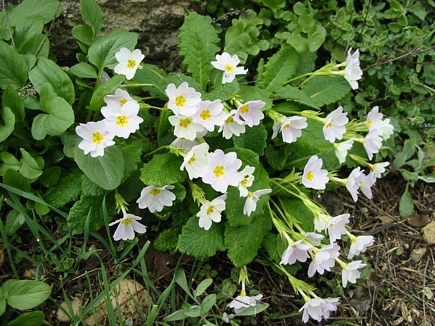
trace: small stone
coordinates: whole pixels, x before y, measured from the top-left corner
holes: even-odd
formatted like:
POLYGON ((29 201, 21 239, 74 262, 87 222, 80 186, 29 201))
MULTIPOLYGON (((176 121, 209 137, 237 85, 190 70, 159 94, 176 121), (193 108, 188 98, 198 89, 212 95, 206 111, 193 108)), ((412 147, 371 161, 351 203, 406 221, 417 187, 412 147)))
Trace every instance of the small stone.
POLYGON ((435 221, 432 221, 423 228, 422 227, 423 238, 426 242, 428 244, 435 244, 435 221))
POLYGON ((71 321, 70 310, 71 309, 74 316, 78 316, 79 312, 82 307, 82 300, 79 298, 75 297, 69 304, 66 302, 62 302, 59 309, 58 310, 56 315, 59 322, 62 322, 67 323, 71 321))
POLYGON ((427 249, 423 247, 424 248, 419 248, 413 249, 410 255, 410 257, 413 261, 417 263, 421 261, 422 257, 426 254, 427 250, 427 249))

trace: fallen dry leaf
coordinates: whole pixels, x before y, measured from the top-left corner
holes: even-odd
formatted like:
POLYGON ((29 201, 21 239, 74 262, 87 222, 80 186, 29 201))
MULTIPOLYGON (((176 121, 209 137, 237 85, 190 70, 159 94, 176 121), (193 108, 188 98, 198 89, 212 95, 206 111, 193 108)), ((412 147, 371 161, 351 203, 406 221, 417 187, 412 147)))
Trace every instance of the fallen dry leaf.
POLYGON ((428 215, 423 215, 416 214, 409 216, 407 220, 408 224, 414 227, 420 228, 423 227, 429 223, 431 219, 430 218, 428 215))

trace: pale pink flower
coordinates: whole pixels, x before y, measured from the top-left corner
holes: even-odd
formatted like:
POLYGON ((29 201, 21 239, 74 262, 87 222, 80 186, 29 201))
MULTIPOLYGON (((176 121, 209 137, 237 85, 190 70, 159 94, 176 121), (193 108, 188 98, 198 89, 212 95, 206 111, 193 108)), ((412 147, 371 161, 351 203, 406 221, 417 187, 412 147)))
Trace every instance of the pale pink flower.
POLYGON ((221 214, 225 209, 225 200, 227 195, 223 194, 210 202, 208 200, 206 203, 202 204, 200 210, 196 215, 199 219, 199 226, 205 230, 209 230, 212 225, 212 222, 219 223, 221 220, 221 214))
POLYGON ((304 169, 302 180, 303 185, 308 188, 322 190, 326 188, 326 185, 329 181, 328 175, 328 171, 322 168, 323 160, 316 155, 313 155, 308 161, 304 169))
POLYGON ((354 140, 350 139, 343 142, 338 143, 334 143, 335 151, 335 153, 340 163, 343 164, 345 161, 349 150, 352 148, 354 140))
POLYGON ((179 115, 175 115, 168 118, 170 124, 174 126, 174 135, 180 138, 184 138, 191 141, 195 140, 198 134, 204 131, 206 129, 202 125, 194 122, 193 121, 192 117, 187 117, 179 115))
POLYGON ((137 70, 140 66, 141 62, 145 57, 138 48, 131 52, 128 48, 122 47, 119 51, 115 53, 115 57, 118 62, 114 69, 114 73, 125 75, 127 80, 129 80, 133 78, 137 70))
POLYGON ((263 296, 262 294, 257 294, 259 295, 253 296, 239 295, 227 305, 227 307, 232 308, 233 308, 235 313, 238 314, 250 307, 252 307, 256 306, 263 296))
POLYGON ((240 174, 244 177, 243 178, 239 183, 238 187, 240 194, 241 197, 246 197, 248 194, 248 187, 252 186, 253 182, 255 178, 253 175, 255 168, 248 165, 247 164, 241 172, 240 170, 240 174))
POLYGON ((216 126, 221 126, 225 123, 226 115, 222 108, 224 108, 222 103, 219 99, 212 101, 201 101, 198 106, 196 113, 192 115, 193 122, 200 124, 209 131, 213 131, 216 126))
POLYGON ((124 240, 133 240, 135 237, 135 232, 141 234, 146 232, 146 227, 137 221, 142 219, 141 217, 126 213, 122 218, 110 223, 109 226, 113 225, 118 224, 118 226, 113 236, 115 241, 124 240))
POLYGON ((363 141, 363 145, 367 153, 368 157, 371 160, 373 158, 373 154, 374 154, 378 153, 382 145, 382 139, 379 134, 379 130, 375 129, 371 129, 364 139, 363 141))
POLYGON ((369 130, 375 129, 378 130, 380 129, 382 124, 383 114, 379 112, 379 108, 378 106, 374 106, 370 112, 368 113, 365 124, 369 127, 369 130))
POLYGON ((183 149, 183 152, 186 153, 191 150, 194 146, 198 145, 198 143, 195 139, 193 140, 188 140, 184 138, 180 137, 177 137, 170 145, 183 149))
POLYGON ((264 114, 261 110, 265 105, 266 103, 260 100, 254 101, 249 101, 239 106, 234 117, 234 119, 240 123, 244 122, 250 127, 260 124, 260 121, 264 118, 264 114))
POLYGON ((350 121, 347 117, 347 113, 343 111, 343 107, 339 106, 338 108, 330 113, 326 116, 325 123, 323 128, 323 132, 326 140, 331 141, 329 142, 334 143, 336 139, 340 140, 343 138, 343 134, 347 131, 345 125, 350 121))
POLYGON ((172 206, 173 202, 176 198, 175 194, 173 194, 170 190, 174 189, 174 186, 170 185, 167 185, 162 187, 152 186, 147 186, 142 190, 139 198, 136 202, 138 203, 138 207, 142 209, 148 208, 151 213, 158 212, 162 211, 164 206, 172 206))
POLYGON ((201 93, 197 92, 194 88, 188 86, 188 82, 184 82, 177 88, 174 83, 168 85, 165 91, 169 99, 168 108, 172 110, 175 115, 192 116, 197 111, 199 102, 201 101, 201 93))
POLYGON ((354 283, 356 283, 357 279, 359 278, 361 274, 359 270, 367 265, 360 260, 356 261, 353 261, 349 263, 343 268, 342 273, 342 284, 343 288, 347 286, 347 282, 354 283))
POLYGON ((237 67, 240 61, 237 55, 231 56, 228 52, 223 52, 222 55, 216 54, 216 61, 212 61, 211 64, 217 69, 223 71, 222 84, 230 83, 234 80, 236 75, 242 74, 246 74, 248 70, 243 69, 243 67, 237 67))
POLYGON ((351 246, 349 250, 348 259, 352 259, 355 255, 359 255, 360 253, 365 252, 367 248, 373 245, 374 241, 374 237, 372 236, 356 236, 358 237, 353 236, 352 238, 351 236, 351 246))
POLYGON ((346 181, 346 187, 355 202, 358 200, 359 188, 359 183, 363 180, 365 176, 362 172, 360 167, 356 167, 358 168, 353 169, 348 177, 346 181))
POLYGON ((272 190, 270 189, 260 189, 262 190, 257 190, 253 192, 249 191, 248 192, 246 200, 244 206, 243 210, 243 214, 250 216, 252 212, 256 210, 257 204, 261 196, 272 192, 272 190))
POLYGON ((273 128, 273 132, 272 139, 276 137, 280 130, 282 134, 283 141, 287 143, 292 143, 296 141, 302 134, 302 130, 308 126, 306 117, 295 116, 291 116, 293 117, 288 117, 284 119, 280 122, 275 122, 273 128))
POLYGON ((180 171, 185 169, 188 173, 190 180, 201 177, 208 163, 208 154, 209 146, 206 142, 193 147, 186 155, 183 160, 183 162, 180 167, 180 171))
POLYGON ((365 177, 361 178, 361 179, 359 183, 359 187, 361 191, 368 199, 372 199, 373 197, 372 193, 371 188, 375 183, 376 182, 376 178, 373 172, 371 172, 367 175, 362 174, 365 177))
POLYGON ((305 235, 307 241, 313 246, 319 246, 324 238, 325 237, 321 234, 320 234, 313 232, 306 232, 305 235))
POLYGON ((346 60, 346 65, 344 73, 345 73, 344 77, 349 83, 352 89, 354 89, 354 90, 358 88, 358 84, 357 80, 361 79, 363 74, 363 73, 360 67, 359 52, 358 48, 352 55, 351 52, 352 48, 348 49, 348 54, 346 60))
POLYGON ((107 105, 109 106, 115 104, 122 106, 126 103, 131 101, 136 102, 138 102, 136 100, 132 98, 128 92, 124 90, 118 88, 115 92, 115 94, 113 95, 108 95, 104 96, 104 100, 107 105))
POLYGON ((302 240, 297 240, 299 241, 294 242, 288 246, 285 250, 282 255, 282 258, 280 264, 287 264, 291 265, 298 261, 302 262, 306 262, 308 258, 309 257, 308 252, 311 248, 311 246, 307 244, 302 243, 302 240))
POLYGON ((97 122, 89 122, 85 124, 80 123, 75 130, 78 136, 80 136, 83 140, 79 143, 78 147, 84 151, 84 154, 89 154, 93 157, 104 156, 104 149, 115 144, 113 140, 114 134, 106 125, 102 120, 97 122))
POLYGON ((349 220, 350 214, 346 213, 347 214, 342 214, 334 217, 330 219, 329 220, 326 225, 326 229, 327 229, 330 241, 331 244, 335 242, 337 240, 341 239, 341 236, 347 232, 346 227, 346 226, 349 222, 349 220))
POLYGON ((143 118, 138 116, 139 110, 139 103, 136 101, 126 101, 122 106, 117 104, 112 104, 101 108, 101 113, 105 119, 103 120, 109 130, 113 132, 115 136, 121 137, 128 140, 128 137, 139 129, 139 125, 143 122, 143 118))
POLYGON ((339 255, 339 251, 340 247, 335 243, 333 243, 323 247, 317 251, 314 258, 311 262, 308 269, 308 276, 311 277, 317 272, 320 274, 323 274, 325 270, 329 272, 335 264, 335 260, 339 255))
POLYGON ((373 172, 375 177, 377 178, 381 178, 382 177, 382 173, 383 173, 387 170, 385 169, 389 164, 389 162, 379 162, 381 163, 370 164, 369 167, 371 171, 372 172, 373 172))
POLYGON ((245 127, 246 123, 242 121, 238 120, 237 121, 234 117, 237 111, 235 110, 231 110, 231 111, 226 117, 224 124, 219 128, 219 132, 222 132, 223 137, 226 139, 230 139, 233 135, 238 136, 241 134, 245 133, 245 127))
POLYGON ((339 298, 329 298, 325 299, 319 298, 310 298, 303 306, 299 311, 303 311, 302 319, 305 324, 308 321, 310 317, 315 320, 319 322, 323 319, 329 319, 330 313, 336 311, 339 304, 339 298))

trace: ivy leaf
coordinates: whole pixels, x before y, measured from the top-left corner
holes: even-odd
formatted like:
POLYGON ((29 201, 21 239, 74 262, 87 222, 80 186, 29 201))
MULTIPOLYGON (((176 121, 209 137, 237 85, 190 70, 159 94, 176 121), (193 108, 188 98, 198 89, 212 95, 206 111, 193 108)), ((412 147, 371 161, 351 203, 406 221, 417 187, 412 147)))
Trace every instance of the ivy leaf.
POLYGON ((349 84, 343 77, 335 76, 316 76, 310 80, 302 86, 302 90, 320 107, 328 104, 337 102, 340 100, 350 92, 351 88, 349 84))
POLYGON ((238 137, 233 137, 233 141, 236 148, 240 148, 249 149, 254 152, 260 156, 264 154, 264 149, 266 148, 267 144, 266 140, 267 136, 267 132, 263 124, 256 125, 251 128, 247 127, 245 132, 238 137))
POLYGON ((265 218, 263 217, 257 216, 250 225, 240 226, 234 227, 228 226, 225 231, 225 244, 228 250, 228 256, 232 262, 237 267, 244 266, 252 262, 256 256, 257 252, 260 247, 266 232, 265 227, 265 218))
POLYGON ((112 190, 116 188, 120 185, 123 178, 124 166, 124 158, 122 153, 116 145, 115 145, 105 148, 104 156, 100 156, 94 158, 89 155, 85 155, 80 148, 76 147, 74 151, 74 159, 79 167, 85 174, 90 179, 102 188, 106 190, 112 190))
POLYGON ((154 155, 152 159, 147 163, 145 163, 141 169, 141 179, 145 185, 164 186, 183 182, 186 178, 186 172, 179 169, 182 163, 182 158, 175 155, 171 153, 166 153, 164 154, 160 154, 154 155))
POLYGON ((95 40, 90 46, 88 51, 89 61, 93 64, 100 70, 106 67, 113 70, 116 64, 118 63, 115 57, 115 53, 119 51, 123 47, 133 51, 137 43, 138 34, 130 32, 123 29, 116 29, 95 40))
POLYGON ((83 21, 88 25, 92 27, 94 37, 101 30, 103 23, 104 18, 104 14, 97 2, 93 0, 80 0, 80 4, 83 21))
POLYGON ((223 235, 223 231, 224 227, 223 223, 215 224, 214 222, 209 231, 199 227, 199 219, 196 217, 191 217, 183 228, 179 237, 178 246, 179 250, 198 259, 204 259, 208 257, 212 257, 218 251, 225 250, 223 235))
POLYGON ((5 89, 10 85, 11 85, 16 89, 20 88, 25 85, 27 81, 28 65, 23 55, 19 54, 16 49, 8 44, 1 40, 0 41, 0 88, 5 89))
POLYGON ((35 117, 33 121, 31 131, 33 137, 37 140, 42 140, 48 135, 52 136, 56 136, 60 135, 66 131, 74 122, 74 112, 70 104, 64 99, 60 97, 52 97, 45 105, 45 109, 47 113, 42 113, 35 117))
POLYGON ((46 82, 51 85, 56 95, 63 98, 70 104, 74 103, 75 99, 75 91, 73 83, 69 77, 55 62, 44 57, 39 57, 37 64, 29 73, 29 78, 35 88, 39 91, 46 82))
POLYGON ((194 12, 190 12, 185 18, 183 25, 181 26, 179 35, 180 41, 180 54, 184 56, 183 63, 187 66, 187 70, 191 73, 194 79, 200 84, 201 90, 204 91, 209 80, 210 73, 213 68, 211 61, 215 60, 215 55, 219 50, 218 43, 219 45, 219 38, 216 30, 207 18, 194 12))
POLYGON ((264 67, 264 72, 262 77, 261 84, 265 89, 270 91, 275 90, 283 86, 280 86, 291 78, 297 70, 299 62, 299 54, 292 46, 288 45, 284 45, 281 49, 270 58, 264 67))

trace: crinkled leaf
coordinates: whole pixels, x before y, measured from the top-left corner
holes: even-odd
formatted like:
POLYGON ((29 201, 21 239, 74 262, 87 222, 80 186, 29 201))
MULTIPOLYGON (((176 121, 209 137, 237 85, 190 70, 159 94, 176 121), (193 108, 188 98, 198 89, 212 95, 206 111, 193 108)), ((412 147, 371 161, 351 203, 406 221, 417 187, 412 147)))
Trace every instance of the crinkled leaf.
POLYGON ((143 69, 138 69, 134 77, 134 81, 140 83, 145 84, 149 84, 149 86, 143 86, 143 90, 150 93, 151 95, 159 97, 166 97, 165 90, 168 83, 162 81, 166 78, 166 72, 155 65, 144 63, 143 65, 143 69))
POLYGON ((225 231, 225 244, 228 249, 228 256, 232 262, 237 267, 244 266, 252 262, 256 256, 257 252, 261 245, 264 236, 266 232, 264 225, 265 225, 265 218, 263 217, 257 216, 250 225, 231 227, 233 226, 228 226, 225 231))
POLYGON ((240 85, 240 93, 239 93, 244 102, 257 100, 261 100, 265 102, 266 104, 262 109, 262 110, 266 110, 272 108, 273 103, 269 92, 265 90, 255 86, 250 86, 240 85))
POLYGON ((56 136, 60 135, 66 131, 74 122, 74 112, 70 104, 64 99, 60 97, 53 97, 46 103, 45 107, 46 113, 42 113, 35 117, 32 124, 32 135, 36 140, 40 140, 44 139, 47 135, 52 136, 56 136))
POLYGON ((241 147, 237 148, 232 148, 228 150, 225 151, 226 153, 231 152, 235 152, 240 160, 242 160, 242 167, 245 165, 249 165, 255 167, 259 164, 259 155, 253 151, 252 150, 241 147))
POLYGON ((80 148, 76 147, 74 151, 74 159, 79 167, 85 174, 90 179, 102 188, 106 190, 112 190, 116 188, 120 185, 123 178, 124 168, 124 158, 122 153, 116 145, 114 145, 106 148, 103 156, 93 158, 88 154, 86 156, 80 148))
POLYGON ((160 232, 156 239, 154 243, 155 248, 160 251, 167 251, 172 250, 176 248, 178 243, 178 237, 181 233, 181 229, 179 228, 169 228, 171 229, 162 230, 164 231, 160 232))
POLYGON ((183 182, 186 178, 186 172, 179 169, 183 161, 181 157, 178 157, 171 153, 166 153, 164 154, 158 154, 154 155, 152 159, 147 163, 145 163, 141 169, 141 180, 147 185, 163 186, 168 185, 174 184, 179 182, 183 182))
POLYGON ((187 66, 187 70, 191 73, 194 79, 200 84, 201 90, 205 90, 207 84, 209 80, 209 75, 213 68, 210 62, 215 60, 215 54, 219 51, 219 47, 217 45, 219 41, 218 33, 214 28, 209 19, 192 11, 186 16, 179 35, 180 41, 180 53, 184 58, 183 63, 187 66))
POLYGON ((208 100, 212 101, 218 99, 220 99, 222 102, 227 101, 237 94, 238 93, 240 88, 238 83, 228 83, 224 84, 219 84, 214 88, 212 92, 203 95, 203 100, 208 100))
POLYGON ((143 151, 142 141, 138 141, 136 142, 132 142, 125 146, 121 148, 122 153, 124 157, 125 164, 124 169, 124 177, 125 179, 129 177, 135 170, 136 172, 139 162, 141 162, 141 158, 143 151))
POLYGON ((351 91, 351 87, 347 81, 344 77, 336 76, 316 76, 308 81, 302 86, 302 90, 320 107, 327 104, 334 103, 340 100, 345 96, 351 91))
POLYGON ((83 174, 70 174, 61 179, 61 180, 57 185, 50 187, 44 196, 44 200, 48 203, 55 207, 59 208, 63 206, 68 203, 73 202, 77 200, 81 192, 82 182, 82 178, 83 174))
POLYGON ((133 33, 123 29, 116 29, 100 37, 93 42, 89 48, 88 53, 89 58, 89 62, 93 64, 100 70, 106 67, 112 70, 118 62, 115 57, 115 53, 119 51, 123 47, 133 51, 137 43, 138 35, 137 33, 133 33))
POLYGON ((96 1, 92 0, 80 0, 80 4, 82 16, 84 22, 92 27, 93 32, 94 36, 101 30, 103 23, 104 18, 104 14, 102 10, 96 1))
POLYGON ((0 40, 0 88, 5 89, 10 85, 12 85, 16 89, 20 88, 25 85, 27 81, 28 65, 23 55, 19 54, 16 49, 3 41, 0 40))
POLYGON ((51 293, 51 287, 47 284, 43 282, 39 281, 31 280, 15 280, 11 279, 6 281, 3 285, 4 296, 6 297, 8 305, 16 309, 22 310, 31 309, 41 304, 46 300, 47 300, 51 293))
POLYGON ((291 148, 286 146, 280 146, 276 148, 271 144, 269 144, 266 149, 265 154, 267 162, 272 168, 279 171, 279 170, 283 170, 284 167, 287 161, 288 156, 292 153, 291 148))
POLYGON ((278 89, 287 81, 292 77, 296 71, 298 67, 299 61, 299 54, 292 46, 288 45, 284 45, 281 49, 270 58, 264 67, 264 72, 262 76, 261 84, 265 89, 270 91, 278 89))
POLYGON ((13 9, 9 17, 8 16, 11 26, 17 26, 26 22, 29 18, 33 16, 42 19, 45 24, 51 21, 56 18, 62 13, 62 9, 59 1, 55 0, 24 0, 23 2, 13 9))
POLYGON ((191 217, 183 228, 179 238, 178 247, 180 251, 198 259, 202 259, 213 256, 218 251, 226 250, 225 249, 223 238, 223 231, 224 227, 223 223, 214 223, 208 231, 199 227, 199 221, 198 217, 191 217))
POLYGON ((104 104, 104 97, 110 94, 115 93, 116 89, 123 83, 125 79, 125 75, 116 75, 108 80, 108 81, 100 85, 94 92, 91 99, 88 109, 94 111, 99 111, 104 104))
POLYGON ((276 96, 277 96, 284 99, 289 99, 295 101, 295 102, 303 104, 313 108, 319 108, 318 103, 302 90, 298 89, 299 88, 292 86, 288 85, 282 88, 281 88, 275 92, 276 96))
POLYGON ((29 73, 29 78, 35 88, 39 91, 44 84, 49 83, 52 87, 54 91, 58 96, 64 98, 71 105, 75 100, 75 93, 74 86, 71 80, 67 74, 53 61, 43 57, 39 57, 37 64, 29 73))
POLYGON ((267 144, 266 140, 267 136, 267 132, 263 124, 259 124, 259 125, 251 127, 246 127, 246 131, 238 137, 233 136, 234 144, 236 148, 242 148, 249 149, 261 156, 264 154, 264 149, 266 148, 267 144))

